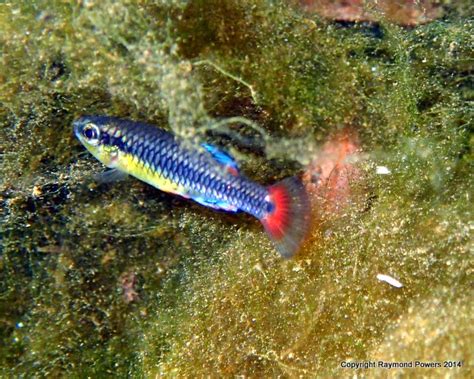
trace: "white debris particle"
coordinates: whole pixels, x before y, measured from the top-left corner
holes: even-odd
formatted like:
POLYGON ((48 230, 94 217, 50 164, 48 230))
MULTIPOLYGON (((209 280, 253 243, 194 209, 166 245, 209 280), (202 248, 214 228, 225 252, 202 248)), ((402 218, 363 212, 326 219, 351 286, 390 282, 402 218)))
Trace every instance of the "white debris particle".
POLYGON ((385 166, 377 166, 376 169, 376 174, 382 175, 386 175, 391 174, 391 171, 385 166))
POLYGON ((396 279, 388 275, 382 274, 377 274, 377 276, 376 276, 378 280, 385 282, 397 288, 399 288, 403 287, 403 284, 396 279))

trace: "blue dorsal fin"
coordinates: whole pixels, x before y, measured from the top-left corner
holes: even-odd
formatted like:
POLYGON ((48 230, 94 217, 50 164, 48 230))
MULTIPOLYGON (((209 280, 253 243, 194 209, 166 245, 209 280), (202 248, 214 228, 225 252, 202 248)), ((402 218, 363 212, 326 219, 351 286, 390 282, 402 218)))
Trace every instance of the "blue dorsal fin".
POLYGON ((216 161, 228 168, 229 172, 235 175, 239 174, 239 168, 237 163, 233 157, 229 153, 225 152, 210 144, 205 143, 200 146, 205 148, 212 156, 216 161))

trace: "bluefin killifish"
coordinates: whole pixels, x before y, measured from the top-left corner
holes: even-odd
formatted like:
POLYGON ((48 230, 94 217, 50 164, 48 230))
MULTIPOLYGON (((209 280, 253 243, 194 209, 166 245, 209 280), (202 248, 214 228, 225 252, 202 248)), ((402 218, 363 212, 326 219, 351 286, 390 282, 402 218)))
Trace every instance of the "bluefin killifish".
POLYGON ((226 152, 208 143, 196 146, 169 132, 150 124, 105 116, 82 116, 73 123, 75 135, 94 157, 111 169, 109 176, 120 174, 133 176, 163 191, 191 199, 205 206, 231 212, 243 211, 259 219, 281 255, 286 258, 292 257, 298 249, 307 234, 310 216, 310 208, 308 196, 301 181, 295 177, 287 178, 267 188, 241 175, 236 161, 226 152))

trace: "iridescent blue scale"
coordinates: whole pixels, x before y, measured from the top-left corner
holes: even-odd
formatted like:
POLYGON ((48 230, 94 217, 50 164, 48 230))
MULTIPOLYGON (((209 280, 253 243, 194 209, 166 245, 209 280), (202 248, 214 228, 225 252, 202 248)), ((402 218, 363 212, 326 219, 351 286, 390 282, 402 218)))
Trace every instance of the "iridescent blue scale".
POLYGON ((234 175, 228 172, 221 159, 232 160, 227 154, 210 145, 204 145, 205 149, 192 147, 189 143, 184 143, 177 137, 152 125, 109 117, 95 116, 89 116, 89 120, 99 125, 104 125, 102 136, 102 143, 115 146, 124 153, 130 154, 161 176, 184 187, 186 191, 183 195, 211 206, 229 210, 241 210, 260 218, 265 214, 268 190, 264 187, 247 179, 241 175, 234 175))

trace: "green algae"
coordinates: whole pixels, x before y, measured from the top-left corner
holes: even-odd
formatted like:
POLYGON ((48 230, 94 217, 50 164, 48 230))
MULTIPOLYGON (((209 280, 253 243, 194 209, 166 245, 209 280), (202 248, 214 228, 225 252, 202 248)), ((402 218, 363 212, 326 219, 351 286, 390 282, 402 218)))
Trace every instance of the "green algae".
MULTIPOLYGON (((95 2, 9 2, 0 4, 2 68, 0 75, 1 231, 0 282, 0 375, 74 376, 235 375, 262 376, 385 376, 387 371, 355 371, 340 368, 342 360, 462 360, 465 367, 451 371, 440 369, 420 374, 468 376, 473 364, 471 297, 472 269, 472 69, 473 25, 466 15, 467 4, 451 9, 446 19, 407 30, 383 21, 377 26, 355 24, 349 27, 324 21, 278 1, 225 1, 95 2), (233 216, 215 212, 159 192, 135 180, 98 185, 90 177, 101 169, 72 136, 71 121, 82 113, 100 113, 154 122, 186 137, 201 139, 223 118, 239 116, 259 124, 264 134, 240 122, 216 129, 225 135, 242 135, 239 146, 219 136, 239 157, 248 175, 267 184, 299 170, 288 158, 307 164, 329 133, 348 125, 359 131, 365 158, 358 164, 365 174, 353 191, 370 200, 366 207, 353 206, 313 231, 313 238, 301 258, 282 262, 256 221, 244 215, 233 216), (125 301, 123 276, 136 275, 137 300, 125 301), (376 280, 378 272, 394 276, 405 285, 399 290, 376 280), (390 167, 389 176, 375 175, 375 165, 390 167)), ((416 375, 407 369, 396 373, 416 375)))

